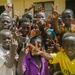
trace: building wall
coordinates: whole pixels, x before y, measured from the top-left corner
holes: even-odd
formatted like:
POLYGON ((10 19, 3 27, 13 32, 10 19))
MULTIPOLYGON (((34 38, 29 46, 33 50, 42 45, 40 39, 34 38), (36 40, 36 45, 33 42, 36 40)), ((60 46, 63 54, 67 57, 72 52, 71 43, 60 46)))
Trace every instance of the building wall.
POLYGON ((58 4, 58 12, 60 15, 65 8, 66 3, 65 0, 55 0, 54 3, 54 4, 58 4))
POLYGON ((0 6, 2 6, 8 2, 5 0, 0 0, 0 6))
POLYGON ((18 13, 19 11, 20 17, 21 17, 24 12, 24 2, 23 1, 25 0, 15 0, 17 1, 13 0, 12 1, 13 6, 14 10, 13 8, 14 11, 13 12, 17 11, 18 13))
MULTIPOLYGON (((11 0, 12 4, 13 4, 14 10, 13 12, 18 11, 19 11, 20 16, 22 16, 23 12, 24 14, 24 9, 29 7, 31 4, 31 3, 36 2, 41 2, 50 1, 54 1, 54 4, 58 4, 58 13, 61 13, 65 8, 65 0, 18 0, 14 1, 16 0, 11 0)), ((7 0, 0 0, 0 5, 3 5, 7 3, 7 0)), ((33 9, 31 11, 33 14, 33 9)))

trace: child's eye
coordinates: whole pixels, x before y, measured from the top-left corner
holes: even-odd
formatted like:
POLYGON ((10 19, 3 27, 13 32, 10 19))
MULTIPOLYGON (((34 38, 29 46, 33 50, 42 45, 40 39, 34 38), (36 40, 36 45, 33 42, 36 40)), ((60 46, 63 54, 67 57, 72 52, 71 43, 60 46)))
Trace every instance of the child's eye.
POLYGON ((8 37, 9 38, 4 38, 1 40, 8 40, 6 39, 10 40, 12 39, 8 37))
POLYGON ((71 18, 71 16, 63 16, 63 18, 71 18))
POLYGON ((4 40, 6 40, 6 38, 1 39, 4 40))
POLYGON ((6 38, 10 40, 12 39, 10 38, 6 38))
POLYGON ((71 16, 67 16, 67 18, 71 18, 71 16))
POLYGON ((67 45, 62 45, 67 48, 69 46, 67 45))
POLYGON ((75 48, 75 45, 73 44, 69 46, 73 47, 71 48, 75 48))

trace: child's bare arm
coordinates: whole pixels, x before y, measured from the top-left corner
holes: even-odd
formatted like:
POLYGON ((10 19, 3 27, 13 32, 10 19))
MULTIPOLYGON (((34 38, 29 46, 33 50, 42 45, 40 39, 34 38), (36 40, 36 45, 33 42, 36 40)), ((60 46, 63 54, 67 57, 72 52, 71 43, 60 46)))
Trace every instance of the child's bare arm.
POLYGON ((8 61, 4 63, 8 68, 11 68, 13 65, 15 61, 15 57, 18 46, 18 44, 16 40, 14 39, 12 39, 10 48, 10 52, 9 56, 8 61))
POLYGON ((24 44, 23 42, 23 47, 19 55, 18 64, 17 71, 18 75, 23 75, 23 72, 24 74, 22 63, 23 65, 22 61, 23 63, 23 59, 28 53, 28 51, 26 51, 27 47, 25 49, 24 44))
MULTIPOLYGON (((29 42, 29 46, 33 49, 33 55, 40 55, 44 57, 44 58, 48 60, 52 60, 53 59, 51 55, 48 53, 47 53, 44 51, 43 50, 41 51, 37 48, 31 44, 29 42)), ((37 42, 36 43, 37 45, 37 42)))
POLYGON ((54 28, 54 30, 57 34, 59 32, 58 19, 58 14, 57 9, 57 5, 52 5, 52 10, 53 8, 52 15, 53 22, 54 28))

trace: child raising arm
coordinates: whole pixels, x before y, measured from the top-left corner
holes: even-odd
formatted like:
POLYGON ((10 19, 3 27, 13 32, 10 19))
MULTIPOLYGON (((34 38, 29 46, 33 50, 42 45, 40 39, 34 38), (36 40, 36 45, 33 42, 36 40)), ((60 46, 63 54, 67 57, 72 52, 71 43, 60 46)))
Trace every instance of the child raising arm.
POLYGON ((5 30, 1 30, 0 35, 0 39, 1 43, 0 48, 0 75, 15 75, 15 73, 13 69, 15 66, 14 65, 15 61, 15 57, 18 45, 16 40, 12 38, 14 37, 13 36, 10 30, 3 29, 5 30))

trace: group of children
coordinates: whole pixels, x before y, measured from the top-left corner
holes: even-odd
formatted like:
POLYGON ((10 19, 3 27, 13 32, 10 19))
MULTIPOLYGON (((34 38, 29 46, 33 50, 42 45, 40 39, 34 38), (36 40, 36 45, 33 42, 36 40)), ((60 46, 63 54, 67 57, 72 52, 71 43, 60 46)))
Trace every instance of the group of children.
MULTIPOLYGON (((75 64, 75 33, 75 27, 71 22, 73 18, 73 11, 69 9, 64 10, 61 15, 63 17, 59 17, 61 18, 61 23, 59 23, 58 18, 58 14, 56 10, 57 6, 53 5, 52 4, 53 10, 51 15, 48 15, 48 18, 45 17, 45 14, 43 9, 41 7, 37 12, 33 19, 32 15, 29 10, 26 10, 26 12, 22 17, 20 20, 17 15, 17 19, 19 19, 14 21, 17 21, 13 24, 17 24, 13 26, 12 23, 12 19, 5 11, 0 17, 0 74, 3 75, 75 75, 75 70, 74 72, 75 64)), ((33 4, 32 8, 34 6, 33 4)))

